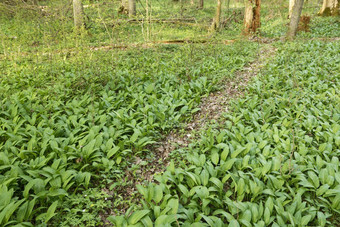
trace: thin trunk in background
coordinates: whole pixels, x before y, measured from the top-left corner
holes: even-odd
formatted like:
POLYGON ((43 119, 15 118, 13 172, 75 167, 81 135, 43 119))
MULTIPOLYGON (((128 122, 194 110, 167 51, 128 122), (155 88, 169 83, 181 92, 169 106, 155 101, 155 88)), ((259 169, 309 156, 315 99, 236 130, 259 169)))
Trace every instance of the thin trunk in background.
POLYGON ((244 33, 247 35, 251 33, 255 33, 254 34, 259 30, 261 24, 260 21, 260 20, 261 0, 247 0, 245 6, 244 26, 244 33))
POLYGON ((215 31, 219 30, 220 27, 221 13, 222 0, 217 0, 217 4, 215 18, 214 17, 213 22, 211 26, 211 30, 215 30, 215 31))
POLYGON ((322 16, 326 16, 337 15, 339 14, 339 0, 324 0, 323 3, 322 7, 318 14, 322 16))
POLYGON ((73 0, 73 9, 74 21, 74 25, 75 29, 79 30, 80 29, 85 27, 85 18, 84 14, 83 7, 81 0, 73 0))
POLYGON ((304 0, 296 0, 296 1, 293 8, 292 12, 288 29, 287 34, 287 39, 291 40, 292 39, 296 36, 297 32, 298 26, 300 19, 303 6, 304 0))
POLYGON ((129 18, 130 17, 132 17, 136 15, 136 0, 128 0, 129 18))
POLYGON ((204 0, 199 0, 199 8, 202 9, 204 8, 204 0))
POLYGON ((227 15, 229 15, 230 5, 230 0, 227 0, 227 15))
POLYGON ((288 18, 291 18, 291 16, 295 2, 295 0, 289 0, 289 11, 288 18))

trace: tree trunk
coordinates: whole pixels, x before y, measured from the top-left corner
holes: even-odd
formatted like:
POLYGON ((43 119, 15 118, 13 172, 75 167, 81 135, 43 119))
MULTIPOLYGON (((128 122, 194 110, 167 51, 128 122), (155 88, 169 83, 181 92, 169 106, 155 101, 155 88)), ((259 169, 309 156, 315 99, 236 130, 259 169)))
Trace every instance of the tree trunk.
POLYGON ((204 8, 204 0, 199 0, 199 8, 202 9, 204 8))
POLYGON ((129 12, 129 17, 132 17, 136 15, 136 0, 128 0, 129 12))
POLYGON ((293 39, 296 35, 301 14, 303 6, 304 0, 296 0, 296 1, 293 8, 292 13, 290 20, 289 26, 287 34, 287 39, 293 39))
POLYGON ((211 29, 216 31, 219 30, 220 26, 221 12, 222 0, 217 0, 217 4, 215 18, 214 17, 213 22, 211 26, 211 29))
POLYGON ((339 11, 339 1, 337 0, 323 0, 323 4, 321 9, 319 13, 318 14, 322 16, 325 16, 338 15, 339 11))
POLYGON ((260 20, 261 0, 247 0, 246 3, 245 7, 244 26, 244 32, 247 36, 251 32, 255 34, 258 30, 259 29, 261 24, 260 21, 260 20))
POLYGON ((80 28, 84 28, 85 26, 85 19, 84 15, 83 6, 81 0, 73 0, 73 7, 74 21, 74 25, 75 29, 79 30, 80 28))
POLYGON ((289 11, 288 18, 290 19, 292 14, 293 8, 295 4, 295 1, 297 0, 289 0, 289 11))

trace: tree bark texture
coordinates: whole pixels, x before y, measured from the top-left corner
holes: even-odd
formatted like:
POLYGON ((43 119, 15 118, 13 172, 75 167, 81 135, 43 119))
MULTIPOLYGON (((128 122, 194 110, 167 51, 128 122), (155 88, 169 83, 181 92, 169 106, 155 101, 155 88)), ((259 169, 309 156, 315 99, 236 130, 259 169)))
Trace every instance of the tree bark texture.
POLYGON ((220 26, 221 14, 222 0, 217 0, 217 4, 215 18, 213 19, 213 23, 211 27, 212 30, 219 30, 220 26))
POLYGON ((199 0, 199 8, 202 9, 204 8, 204 0, 199 0))
POLYGON ((291 18, 291 16, 295 2, 297 0, 289 0, 289 11, 288 18, 291 18))
POLYGON ((293 8, 292 13, 290 20, 290 21, 287 34, 287 39, 293 39, 296 35, 299 23, 302 10, 303 6, 304 0, 296 0, 296 1, 293 8))
POLYGON ((136 0, 128 0, 129 12, 129 17, 132 17, 136 15, 136 0))
POLYGON ((339 0, 323 0, 323 4, 321 9, 318 14, 322 16, 326 16, 337 15, 339 14, 339 0))
POLYGON ((244 26, 244 32, 247 36, 249 33, 253 33, 255 34, 259 29, 261 24, 260 21, 260 20, 261 0, 247 0, 246 3, 245 7, 244 26))
POLYGON ((81 29, 79 28, 85 27, 85 19, 84 15, 83 6, 81 0, 73 0, 73 7, 74 21, 74 25, 76 29, 81 29))

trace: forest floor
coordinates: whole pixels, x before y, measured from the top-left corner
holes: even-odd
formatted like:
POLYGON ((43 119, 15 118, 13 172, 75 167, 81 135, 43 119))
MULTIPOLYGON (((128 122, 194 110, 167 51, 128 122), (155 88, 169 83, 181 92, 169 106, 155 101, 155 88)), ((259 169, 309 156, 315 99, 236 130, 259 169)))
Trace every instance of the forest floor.
POLYGON ((286 2, 273 7, 271 1, 263 1, 260 37, 244 37, 241 32, 243 25, 243 5, 233 1, 222 6, 223 29, 213 34, 209 29, 215 11, 215 1, 207 1, 203 11, 182 1, 152 1, 154 23, 144 23, 144 6, 139 1, 136 22, 132 23, 126 15, 117 14, 118 3, 101 0, 84 9, 87 16, 88 31, 74 32, 71 5, 65 6, 63 0, 39 1, 45 11, 23 8, 0 15, 0 226, 172 226, 308 226, 339 226, 340 202, 340 73, 340 17, 317 17, 316 13, 320 6, 317 1, 307 1, 302 14, 311 16, 309 32, 299 32, 294 42, 284 40, 288 20, 286 2), (183 19, 195 17, 195 23, 157 23, 158 18, 183 19))
MULTIPOLYGON (((277 96, 278 100, 287 98, 288 97, 283 98, 285 96, 291 97, 286 100, 291 103, 287 107, 288 113, 290 108, 294 109, 295 104, 297 109, 301 105, 302 110, 308 113, 313 106, 307 106, 299 104, 300 102, 307 103, 311 100, 318 101, 313 96, 319 92, 309 88, 305 81, 306 79, 308 81, 311 74, 315 74, 317 72, 312 72, 314 65, 312 67, 309 71, 304 72, 296 68, 301 66, 292 62, 291 58, 295 58, 299 63, 302 59, 291 51, 295 49, 294 45, 302 45, 307 49, 297 48, 296 51, 302 54, 306 59, 304 60, 310 64, 311 59, 315 58, 315 52, 313 56, 308 56, 314 51, 317 53, 321 53, 330 49, 338 49, 338 37, 331 38, 314 38, 307 40, 300 40, 292 44, 275 43, 271 44, 263 44, 257 53, 256 60, 248 64, 242 69, 236 72, 231 80, 222 81, 223 84, 219 91, 211 93, 210 95, 202 99, 200 106, 200 111, 193 115, 193 119, 184 125, 179 129, 170 132, 165 139, 160 142, 157 149, 150 149, 156 154, 157 160, 163 160, 161 165, 157 162, 147 162, 150 163, 144 167, 138 175, 136 183, 145 185, 143 190, 139 188, 137 189, 144 198, 143 207, 144 210, 153 209, 153 205, 148 205, 150 198, 147 192, 151 190, 153 192, 155 186, 149 185, 145 182, 159 182, 154 184, 167 185, 165 179, 172 179, 170 185, 178 185, 175 179, 175 175, 173 179, 170 174, 175 172, 179 174, 187 170, 192 172, 192 175, 194 171, 203 182, 205 180, 198 174, 195 170, 195 168, 199 168, 205 164, 187 156, 188 155, 198 155, 201 151, 201 156, 195 156, 198 160, 203 156, 205 161, 207 159, 210 161, 216 166, 218 167, 219 161, 221 166, 226 164, 220 159, 223 159, 223 151, 222 156, 216 158, 212 155, 210 159, 204 155, 206 151, 202 145, 202 137, 204 138, 208 132, 213 135, 212 141, 219 143, 222 139, 217 139, 226 128, 225 120, 227 119, 235 121, 232 117, 226 118, 226 115, 234 115, 235 103, 243 103, 248 101, 239 101, 242 100, 253 99, 247 94, 248 98, 244 98, 245 91, 249 92, 248 85, 254 82, 255 77, 255 83, 259 83, 260 80, 266 83, 266 80, 271 84, 271 80, 281 80, 282 83, 289 83, 286 85, 281 85, 284 89, 291 90, 290 86, 293 86, 292 96, 284 92, 282 97, 276 93, 281 93, 275 88, 272 90, 263 91, 260 90, 256 91, 258 96, 263 96, 262 92, 263 92, 265 97, 263 103, 267 103, 266 99, 271 100, 272 96, 277 96), (284 66, 283 68, 288 69, 287 73, 294 76, 293 78, 287 79, 287 81, 277 78, 275 79, 268 77, 268 74, 275 72, 276 68, 282 68, 283 66, 274 61, 277 59, 286 59, 292 65, 288 66, 284 66), (178 172, 171 166, 169 167, 170 162, 174 163, 174 159, 170 156, 172 152, 178 152, 184 149, 186 151, 176 157, 178 161, 175 161, 175 165, 182 166, 178 172), (288 51, 289 54, 285 53, 285 56, 276 56, 277 50, 279 48, 281 53, 288 51), (307 76, 302 80, 301 76, 294 77, 300 74, 307 76), (213 128, 218 131, 211 132, 211 125, 214 125, 213 128), (260 79, 261 75, 266 75, 266 78, 260 79), (157 181, 154 181, 154 176, 158 177, 157 181), (305 94, 301 98, 299 93, 305 94), (310 97, 306 94, 311 91, 310 97), (165 182, 161 181, 163 175, 165 182), (327 49, 325 50, 319 49, 321 47, 327 49), (184 165, 180 163, 186 160, 184 165), (189 167, 190 163, 194 166, 189 167), (310 49, 309 45, 314 47, 310 49), (234 103, 231 106, 230 103, 234 103), (307 41, 308 44, 304 43, 307 41)), ((285 164, 280 164, 279 167, 281 174, 294 175, 294 172, 302 170, 303 166, 298 166, 299 160, 299 153, 302 154, 301 148, 295 148, 296 139, 295 130, 306 130, 305 125, 307 122, 297 117, 294 124, 296 124, 289 134, 288 141, 290 147, 286 159, 283 153, 280 154, 279 162, 285 164)), ((331 64, 323 69, 327 71, 318 83, 328 83, 334 93, 334 91, 339 89, 340 70, 339 65, 329 66, 334 63, 330 63, 331 64), (328 79, 324 79, 327 75, 331 77, 328 79)), ((339 129, 339 118, 338 111, 335 111, 335 119, 325 124, 331 124, 333 129, 334 134, 337 138, 335 141, 335 147, 339 147, 340 141, 338 136, 340 132, 339 129)), ((309 179, 300 184, 306 186, 307 182, 312 182, 311 187, 315 187, 319 188, 319 181, 326 183, 329 179, 322 177, 318 180, 314 178, 314 173, 308 172, 309 179)), ((261 103, 259 111, 263 117, 259 116, 263 125, 260 131, 267 131, 268 124, 266 118, 270 121, 267 114, 264 114, 266 111, 261 103)), ((334 167, 337 172, 338 171, 339 159, 338 149, 333 150, 328 150, 333 161, 329 165, 334 167)), ((320 212, 316 215, 323 220, 318 220, 318 223, 322 225, 327 222, 333 226, 339 226, 339 221, 336 217, 332 217, 328 222, 320 212)), ((331 94, 329 103, 324 105, 335 106, 336 110, 339 108, 340 100, 338 95, 332 96, 331 94)), ((278 170, 271 161, 262 161, 265 163, 262 168, 266 168, 263 173, 265 177, 265 173, 272 168, 276 168, 278 170)), ((239 195, 239 190, 243 191, 244 189, 240 189, 233 178, 233 183, 229 183, 229 187, 236 187, 237 199, 239 195)), ((208 218, 204 218, 206 222, 208 222, 210 226, 215 226, 219 222, 214 222, 213 215, 208 218)), ((190 197, 184 189, 180 188, 179 195, 179 196, 190 197)), ((339 203, 333 201, 333 205, 332 206, 335 212, 339 212, 339 203)), ((259 143, 265 142, 261 147, 265 146, 267 153, 272 145, 265 145, 269 142, 265 140, 259 143)), ((305 220, 302 220, 305 224, 313 219, 313 214, 310 216, 306 216, 305 220)), ((236 134, 233 136, 229 136, 229 140, 235 137, 238 141, 242 140, 240 136, 236 134)), ((252 104, 248 104, 253 107, 244 106, 243 108, 248 109, 248 111, 255 111, 251 109, 256 107, 252 104)), ((333 52, 329 57, 330 61, 334 62, 336 57, 333 52)), ((279 136, 274 135, 274 140, 277 144, 279 141, 279 136)), ((228 223, 235 219, 231 216, 227 217, 228 223)), ((118 223, 116 217, 111 218, 112 223, 118 223)), ((316 55, 320 61, 324 62, 323 56, 316 55)), ((298 216, 293 218, 295 218, 293 222, 301 222, 298 216)), ((241 116, 245 117, 244 112, 241 112, 236 110, 236 116, 238 111, 241 116)), ((281 225, 286 221, 278 219, 279 225, 281 225)), ((321 62, 314 70, 318 70, 318 67, 323 67, 321 62)), ((135 191, 137 187, 129 188, 129 191, 135 191)), ((334 190, 336 201, 339 195, 334 190)), ((128 211, 125 217, 129 217, 131 211, 128 211)), ((333 189, 338 190, 339 186, 333 186, 333 189)), ((310 139, 306 138, 302 140, 304 143, 310 139)), ((242 224, 246 224, 242 218, 240 219, 242 224)), ((273 123, 274 129, 277 130, 275 125, 278 123, 273 123)), ((313 137, 313 133, 308 133, 309 136, 313 137)), ((137 163, 140 163, 142 160, 138 158, 137 163)), ((236 167, 240 172, 243 168, 236 167)), ((244 131, 244 125, 239 129, 244 131)), ((247 163, 249 160, 249 155, 246 155, 247 159, 247 163)), ((320 165, 315 171, 320 171, 320 165)), ((241 153, 245 148, 240 148, 241 153)), ((280 105, 281 101, 275 101, 280 105)), ((283 119, 285 119, 286 115, 282 115, 283 119)), ((325 148, 319 148, 321 152, 325 148)), ((166 189, 163 188, 163 192, 166 193, 166 189)), ((281 77, 280 73, 275 76, 281 77)), ((270 223, 267 218, 265 222, 270 223)), ((248 132, 253 130, 250 127, 248 132)), ((190 176, 194 181, 194 176, 190 176)), ((340 178, 336 181, 340 183, 340 178)), ((126 212, 126 208, 121 211, 126 212)), ((130 223, 130 218, 126 218, 130 223)), ((224 143, 218 145, 222 145, 225 147, 224 143)), ((218 148, 222 148, 221 147, 214 145, 218 148)), ((230 125, 226 127, 230 129, 230 125)), ((316 144, 312 146, 320 146, 316 144)), ((191 190, 195 190, 194 186, 191 190)), ((131 194, 126 195, 131 197, 131 194)), ((255 128, 259 126, 252 126, 255 128)), ((203 143, 206 147, 208 145, 203 143)), ((200 173, 203 174, 204 170, 200 173)), ((287 120, 283 120, 284 123, 287 120)), ((326 163, 327 157, 324 163, 326 163)), ((329 182, 333 182, 331 179, 329 182)), ((202 183, 204 185, 208 183, 202 183)), ((186 187, 192 187, 191 185, 186 187)), ((275 85, 268 85, 271 86, 275 86, 275 85)), ((217 149, 215 148, 210 148, 211 149, 217 149)), ((200 183, 195 183, 199 185, 200 183)))
MULTIPOLYGON (((171 160, 169 156, 173 151, 188 147, 188 146, 193 140, 197 140, 200 132, 205 129, 212 120, 221 123, 221 115, 228 111, 229 104, 231 100, 238 98, 244 95, 245 90, 247 86, 253 79, 253 77, 259 76, 261 70, 270 60, 274 58, 277 49, 272 44, 266 44, 257 50, 256 59, 252 62, 248 63, 245 67, 235 73, 233 78, 221 81, 221 86, 218 91, 209 94, 207 97, 203 98, 199 106, 199 111, 192 116, 192 120, 182 125, 181 128, 174 130, 167 134, 164 139, 157 143, 157 145, 150 147, 150 151, 155 154, 155 158, 153 162, 139 158, 135 159, 135 164, 138 165, 145 160, 148 164, 144 166, 139 170, 137 175, 132 174, 128 169, 125 173, 125 175, 130 177, 126 180, 133 183, 126 187, 121 187, 116 192, 120 193, 122 197, 131 198, 133 192, 137 191, 137 184, 146 184, 146 182, 154 182, 153 179, 154 175, 164 172, 169 164, 171 160), (160 159, 162 164, 158 164, 160 159)), ((129 208, 129 205, 121 203, 120 212, 123 213, 129 208)), ((111 215, 115 215, 115 213, 111 213, 111 215)))

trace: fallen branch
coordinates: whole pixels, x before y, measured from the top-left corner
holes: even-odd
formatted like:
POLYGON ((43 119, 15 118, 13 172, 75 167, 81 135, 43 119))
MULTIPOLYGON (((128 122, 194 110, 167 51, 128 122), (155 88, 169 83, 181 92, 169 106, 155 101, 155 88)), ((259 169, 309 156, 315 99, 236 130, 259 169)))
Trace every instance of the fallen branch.
POLYGON ((211 41, 207 39, 199 40, 184 39, 180 40, 166 40, 156 41, 152 43, 159 44, 181 44, 192 43, 190 44, 198 43, 205 44, 203 43, 216 44, 225 44, 227 45, 232 43, 236 41, 234 40, 224 40, 216 42, 209 42, 211 41))
MULTIPOLYGON (((167 23, 184 22, 193 22, 197 23, 197 20, 194 18, 164 18, 162 19, 150 19, 150 22, 167 23)), ((145 21, 144 17, 139 19, 130 19, 124 20, 121 19, 115 22, 119 23, 131 23, 136 22, 136 23, 145 21)))

